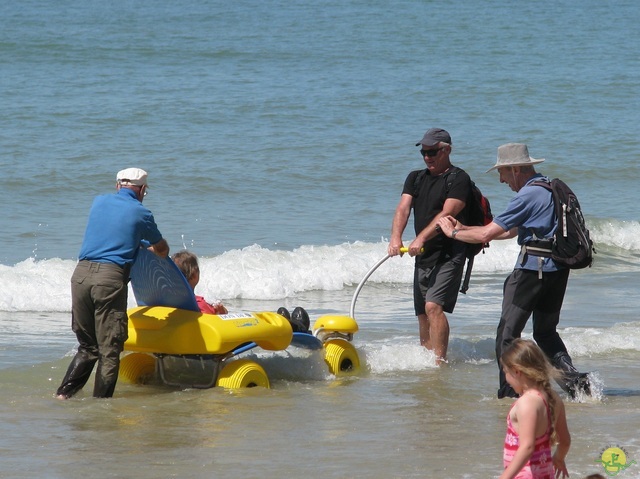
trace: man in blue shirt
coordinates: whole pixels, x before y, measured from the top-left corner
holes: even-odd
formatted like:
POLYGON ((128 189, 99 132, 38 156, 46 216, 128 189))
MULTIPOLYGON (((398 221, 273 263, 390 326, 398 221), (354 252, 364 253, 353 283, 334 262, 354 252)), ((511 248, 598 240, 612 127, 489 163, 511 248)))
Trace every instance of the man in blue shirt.
MULTIPOLYGON (((508 239, 517 236, 522 249, 514 269, 505 282, 501 317, 497 332, 496 345, 496 355, 499 364, 502 352, 515 338, 519 338, 529 318, 533 314, 533 338, 554 365, 564 372, 564 380, 559 384, 574 397, 577 390, 589 391, 589 386, 586 375, 578 373, 557 330, 561 310, 570 270, 554 262, 551 258, 532 255, 526 251, 527 243, 534 240, 552 238, 558 224, 551 192, 542 186, 531 185, 534 181, 549 180, 535 171, 533 166, 545 160, 530 158, 526 144, 510 143, 499 147, 497 163, 489 170, 498 169, 501 183, 506 183, 516 194, 503 213, 495 217, 492 223, 479 227, 465 226, 450 216, 441 219, 438 223, 445 235, 456 240, 471 243, 484 243, 494 239, 508 239)), ((500 386, 497 397, 518 397, 506 380, 504 373, 500 367, 500 386)))
POLYGON ((157 228, 153 215, 142 203, 147 191, 147 172, 138 168, 128 168, 117 173, 116 194, 97 196, 92 205, 78 262, 71 279, 72 305, 72 328, 78 339, 78 349, 56 394, 58 399, 68 399, 84 387, 90 376, 96 361, 98 364, 92 396, 104 398, 113 396, 118 376, 120 356, 128 335, 127 307, 129 274, 143 239, 150 244, 149 250, 162 257, 167 257, 170 248, 157 228))

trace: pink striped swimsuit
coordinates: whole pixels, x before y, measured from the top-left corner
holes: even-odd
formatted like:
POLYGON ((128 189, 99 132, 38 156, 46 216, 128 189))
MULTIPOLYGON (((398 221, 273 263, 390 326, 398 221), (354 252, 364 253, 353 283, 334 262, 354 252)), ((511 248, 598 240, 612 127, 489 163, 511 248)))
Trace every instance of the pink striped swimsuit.
MULTIPOLYGON (((544 434, 536 439, 534 451, 528 462, 514 479, 554 479, 554 467, 552 462, 551 443, 550 435, 551 429, 551 414, 546 400, 541 395, 547 411, 548 421, 547 429, 544 434)), ((512 424, 510 417, 512 406, 507 417, 507 431, 504 444, 503 463, 505 468, 511 463, 519 445, 519 437, 512 424)))

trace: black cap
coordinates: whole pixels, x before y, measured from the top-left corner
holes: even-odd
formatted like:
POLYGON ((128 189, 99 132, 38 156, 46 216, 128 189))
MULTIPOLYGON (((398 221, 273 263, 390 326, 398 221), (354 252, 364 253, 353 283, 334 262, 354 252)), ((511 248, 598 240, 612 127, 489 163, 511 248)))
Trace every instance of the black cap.
POLYGON ((423 137, 416 145, 417 146, 424 145, 428 147, 434 146, 441 142, 452 144, 451 138, 449 134, 446 130, 438 128, 432 128, 427 130, 423 137))

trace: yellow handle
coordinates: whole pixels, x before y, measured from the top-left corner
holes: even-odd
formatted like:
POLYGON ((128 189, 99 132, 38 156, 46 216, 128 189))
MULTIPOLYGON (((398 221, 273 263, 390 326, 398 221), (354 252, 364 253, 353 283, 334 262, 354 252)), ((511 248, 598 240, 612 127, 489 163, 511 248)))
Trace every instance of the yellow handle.
MULTIPOLYGON (((409 249, 408 247, 401 247, 399 251, 402 253, 407 253, 409 249)), ((424 253, 424 248, 421 248, 420 251, 421 254, 424 253)))

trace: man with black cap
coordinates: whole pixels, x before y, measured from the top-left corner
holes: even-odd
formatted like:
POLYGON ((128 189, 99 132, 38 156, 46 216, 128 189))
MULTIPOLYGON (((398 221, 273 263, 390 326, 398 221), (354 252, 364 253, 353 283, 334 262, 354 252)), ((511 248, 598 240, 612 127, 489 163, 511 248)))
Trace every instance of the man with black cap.
POLYGON ((486 172, 498 169, 500 182, 505 183, 516 193, 503 213, 495 217, 491 223, 485 226, 467 226, 452 216, 441 218, 438 223, 445 235, 461 242, 474 243, 484 243, 494 239, 509 239, 517 236, 522 249, 513 271, 504 282, 502 310, 496 338, 496 356, 498 361, 500 382, 498 398, 518 396, 508 383, 500 364, 501 353, 515 338, 519 338, 530 316, 533 315, 533 338, 556 368, 564 372, 563 380, 558 381, 561 387, 573 397, 579 391, 590 394, 590 385, 587 375, 577 371, 557 330, 561 310, 570 270, 554 262, 552 258, 527 253, 527 243, 535 239, 552 237, 558 224, 551 191, 533 184, 537 181, 549 181, 546 177, 536 172, 534 166, 545 160, 530 157, 527 145, 519 143, 509 143, 498 147, 497 163, 486 172))
POLYGON ((93 392, 94 397, 106 398, 113 396, 118 376, 120 362, 119 357, 128 336, 128 319, 126 311, 128 296, 129 271, 136 258, 143 239, 150 244, 149 250, 162 257, 167 257, 170 248, 157 228, 153 215, 142 203, 147 191, 147 172, 138 168, 128 168, 117 173, 116 193, 96 197, 91 208, 78 263, 71 278, 72 306, 72 328, 78 339, 78 349, 56 394, 57 399, 68 399, 84 387, 91 374, 94 366, 98 362, 93 392))
POLYGON ((430 128, 416 145, 421 147, 420 154, 426 165, 426 169, 413 171, 406 177, 400 201, 394 215, 388 252, 390 256, 400 255, 403 244, 402 237, 412 210, 414 215, 415 238, 408 247, 409 255, 416 257, 414 275, 414 309, 418 318, 420 343, 435 354, 437 365, 446 362, 449 336, 449 324, 445 313, 452 313, 456 303, 462 278, 467 246, 441 234, 437 225, 440 218, 450 215, 462 221, 466 220, 465 206, 471 192, 471 181, 467 173, 451 164, 452 141, 448 132, 439 128, 430 128))

